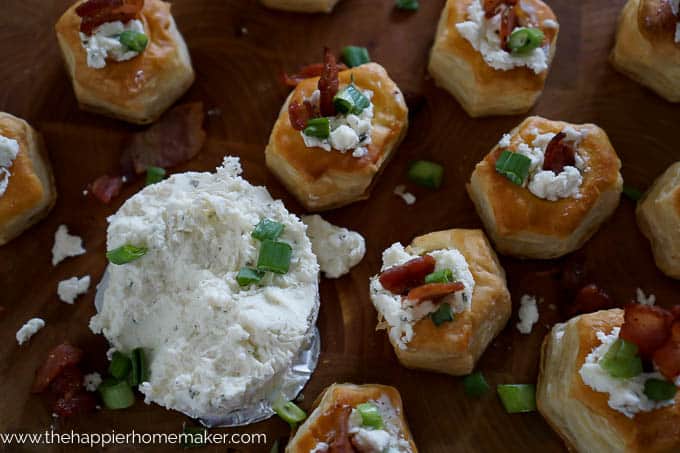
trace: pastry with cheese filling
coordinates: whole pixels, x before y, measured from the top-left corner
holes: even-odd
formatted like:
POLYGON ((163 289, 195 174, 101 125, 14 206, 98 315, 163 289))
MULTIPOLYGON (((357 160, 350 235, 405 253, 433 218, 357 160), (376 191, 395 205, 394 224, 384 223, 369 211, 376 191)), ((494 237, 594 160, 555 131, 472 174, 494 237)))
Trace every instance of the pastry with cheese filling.
POLYGON ((610 60, 615 68, 634 80, 651 89, 670 102, 680 102, 680 0, 627 0, 619 19, 615 45, 610 56, 610 60))
POLYGON ((631 304, 624 309, 611 309, 578 316, 565 323, 556 325, 543 342, 537 390, 537 405, 540 412, 563 439, 570 451, 585 452, 680 452, 680 394, 677 387, 680 383, 680 321, 669 312, 658 307, 631 304))
POLYGON ((621 163, 605 132, 594 124, 574 124, 537 117, 529 117, 503 138, 476 167, 472 175, 468 190, 487 231, 500 253, 522 258, 547 259, 560 257, 578 249, 594 234, 618 206, 623 183, 620 171, 621 163))
POLYGON ((26 121, 4 112, 0 112, 0 246, 5 244, 45 217, 55 204, 57 194, 51 165, 42 138, 26 121))
POLYGON ((338 0, 261 0, 262 4, 269 8, 287 11, 307 13, 330 13, 338 2, 338 0))
POLYGON ((314 404, 314 410, 306 421, 300 426, 291 439, 285 451, 287 453, 357 452, 362 453, 417 453, 417 449, 408 427, 399 392, 393 387, 374 384, 357 385, 351 384, 333 384, 322 393, 314 404))
POLYGON ((441 15, 429 63, 429 71, 436 83, 454 96, 469 115, 473 117, 517 114, 526 112, 533 106, 543 89, 556 48, 559 26, 555 14, 542 0, 448 0, 441 15))
POLYGON ((370 280, 370 295, 378 314, 378 330, 385 329, 400 362, 408 368, 431 370, 453 375, 468 375, 490 342, 505 326, 511 313, 511 300, 506 284, 505 273, 482 230, 453 229, 431 233, 415 238, 407 248, 397 242, 384 251, 381 272, 370 280))
POLYGON ((267 166, 308 211, 323 211, 368 198, 373 182, 388 162, 406 134, 408 123, 408 109, 400 89, 389 77, 384 68, 375 63, 369 63, 339 72, 332 54, 326 50, 322 75, 302 80, 288 97, 275 124, 265 151, 267 166))
POLYGON ((153 122, 190 88, 195 77, 187 47, 177 28, 170 10, 170 3, 159 0, 88 0, 75 3, 64 13, 55 26, 57 37, 76 96, 81 108, 136 124, 145 124, 153 122))
POLYGON ((656 180, 652 186, 639 202, 636 213, 639 226, 643 233, 650 241, 657 266, 667 275, 673 278, 680 279, 680 161, 667 168, 666 172, 656 180))

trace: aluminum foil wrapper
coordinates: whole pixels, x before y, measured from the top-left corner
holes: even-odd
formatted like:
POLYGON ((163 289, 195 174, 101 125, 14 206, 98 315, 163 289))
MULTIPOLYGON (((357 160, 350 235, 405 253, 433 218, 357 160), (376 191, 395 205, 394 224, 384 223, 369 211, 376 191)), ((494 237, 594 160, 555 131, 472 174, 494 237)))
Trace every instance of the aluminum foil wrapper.
MULTIPOLYGON (((317 366, 320 353, 320 336, 314 322, 306 336, 304 344, 293 361, 290 368, 274 376, 268 385, 269 389, 267 398, 257 401, 249 402, 242 408, 221 414, 215 414, 199 419, 200 423, 209 428, 218 427, 234 427, 247 425, 268 419, 275 414, 272 407, 275 402, 280 400, 289 401, 294 400, 306 385, 317 366)), ((94 301, 97 312, 101 311, 105 290, 108 283, 108 269, 98 284, 94 301)), ((316 311, 312 317, 316 321, 316 311)))

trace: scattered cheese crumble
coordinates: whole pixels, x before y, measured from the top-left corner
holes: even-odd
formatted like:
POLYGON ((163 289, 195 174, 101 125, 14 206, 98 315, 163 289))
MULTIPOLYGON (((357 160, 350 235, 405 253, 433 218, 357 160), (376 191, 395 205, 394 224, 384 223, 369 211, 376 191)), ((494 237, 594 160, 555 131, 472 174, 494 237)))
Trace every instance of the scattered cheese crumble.
POLYGON ((402 198, 404 202, 408 205, 413 205, 416 201, 416 196, 411 193, 406 191, 406 186, 402 185, 397 185, 399 186, 396 186, 393 192, 396 195, 402 198))
POLYGON ((96 372, 88 374, 83 377, 83 384, 86 390, 90 392, 95 392, 103 380, 100 374, 96 372))
POLYGON ((52 264, 55 266, 68 257, 78 256, 83 254, 87 251, 83 248, 82 239, 78 236, 69 234, 67 226, 62 224, 58 228, 55 234, 55 241, 52 250, 52 264))
POLYGON ((86 293, 88 291, 90 284, 90 276, 88 275, 81 278, 75 277, 59 282, 57 291, 60 299, 62 301, 69 304, 73 304, 76 298, 81 295, 86 293))
POLYGON ((45 321, 40 318, 33 318, 27 322, 17 331, 16 336, 17 341, 20 346, 26 342, 34 335, 45 326, 45 321))
POLYGON ((525 334, 530 334, 534 324, 538 322, 539 318, 539 313, 537 307, 537 301, 535 296, 527 295, 523 295, 520 300, 521 305, 518 313, 519 321, 516 326, 520 333, 525 334))
POLYGON ((309 215, 300 218, 307 226, 307 235, 312 243, 312 249, 318 260, 321 270, 327 278, 338 278, 346 274, 363 259, 366 251, 365 238, 359 233, 331 224, 318 215, 309 215))
POLYGON ((652 306, 655 305, 656 300, 656 296, 652 294, 646 295, 642 289, 641 288, 637 288, 636 293, 636 299, 639 304, 652 306))

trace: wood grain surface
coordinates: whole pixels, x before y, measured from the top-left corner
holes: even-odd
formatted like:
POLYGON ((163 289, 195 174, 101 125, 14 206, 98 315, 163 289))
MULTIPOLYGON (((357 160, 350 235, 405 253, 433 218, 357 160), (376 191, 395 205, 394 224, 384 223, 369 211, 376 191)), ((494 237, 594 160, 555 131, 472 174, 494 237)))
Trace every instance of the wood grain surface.
MULTIPOLYGON (((409 13, 394 11, 393 0, 342 0, 332 15, 303 15, 266 10, 254 0, 174 0, 172 10, 191 52, 198 79, 184 100, 202 100, 211 111, 207 121, 208 141, 200 156, 179 170, 213 170, 225 155, 240 155, 248 181, 265 186, 293 212, 303 212, 265 167, 263 152, 272 126, 288 90, 279 82, 279 74, 319 60, 323 44, 338 50, 348 44, 368 46, 373 59, 383 65, 405 93, 410 108, 411 126, 408 136, 377 183, 370 199, 326 214, 327 220, 362 232, 368 241, 365 260, 343 279, 322 281, 322 305, 318 323, 323 341, 319 367, 304 392, 303 407, 308 408, 322 389, 334 382, 385 383, 400 389, 409 422, 421 453, 565 451, 559 439, 538 414, 506 415, 493 391, 479 400, 465 398, 460 378, 407 370, 398 364, 384 332, 375 333, 376 315, 368 296, 368 278, 379 270, 381 251, 395 241, 408 242, 416 235, 452 227, 475 228, 482 226, 464 189, 474 166, 504 133, 523 120, 521 116, 470 120, 450 95, 436 87, 426 73, 426 62, 444 0, 422 0, 420 11, 409 13), (445 185, 436 193, 407 185, 419 200, 410 207, 392 193, 395 185, 407 183, 404 171, 415 157, 438 161, 446 164, 445 185)), ((59 197, 55 210, 45 220, 0 250, 0 304, 6 308, 0 323, 0 432, 44 431, 52 425, 57 431, 103 432, 180 432, 186 417, 140 401, 128 411, 105 411, 72 420, 53 419, 42 397, 29 394, 31 379, 50 348, 66 339, 86 350, 87 369, 106 370, 106 340, 89 332, 88 321, 94 312, 92 290, 73 305, 62 304, 55 293, 59 280, 89 273, 98 282, 104 267, 106 217, 142 186, 132 185, 108 207, 82 195, 83 188, 101 174, 116 171, 121 146, 136 127, 79 111, 60 56, 52 27, 70 0, 2 0, 0 27, 0 109, 26 119, 43 133, 55 168, 59 197), (51 250, 54 232, 61 223, 83 238, 88 253, 51 267, 51 250), (19 348, 13 335, 31 317, 43 317, 48 325, 27 344, 19 348)), ((670 104, 613 70, 607 61, 622 0, 551 0, 562 26, 556 56, 544 93, 532 113, 573 122, 595 122, 606 130, 622 160, 624 180, 633 187, 646 188, 668 165, 680 159, 677 130, 680 106, 670 104)), ((509 325, 486 351, 479 365, 491 384, 536 382, 540 341, 553 323, 564 319, 559 310, 562 299, 555 277, 567 262, 584 261, 590 279, 607 289, 621 305, 633 298, 638 287, 655 294, 662 306, 677 301, 680 284, 663 276, 654 265, 648 243, 636 228, 633 203, 623 198, 616 214, 582 250, 563 260, 543 262, 502 259, 515 305, 509 325), (519 297, 527 292, 541 297, 539 323, 530 335, 521 335, 515 327, 519 297)), ((277 419, 226 432, 268 433, 268 446, 208 446, 203 451, 268 452, 274 440, 288 436, 288 425, 277 419)), ((75 447, 0 446, 3 451, 74 451, 75 447)), ((168 451, 169 447, 116 446, 106 451, 168 451)))

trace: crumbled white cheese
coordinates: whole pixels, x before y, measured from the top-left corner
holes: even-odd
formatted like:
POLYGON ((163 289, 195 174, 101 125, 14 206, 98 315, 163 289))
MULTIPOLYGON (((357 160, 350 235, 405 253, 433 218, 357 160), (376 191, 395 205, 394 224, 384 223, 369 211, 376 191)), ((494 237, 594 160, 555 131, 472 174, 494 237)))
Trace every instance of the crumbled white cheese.
POLYGON ((57 291, 60 299, 62 301, 69 304, 73 304, 76 298, 81 295, 86 293, 88 291, 90 284, 90 276, 88 275, 81 278, 75 277, 59 282, 57 291))
POLYGON ((534 325, 539 319, 539 313, 537 307, 537 301, 535 296, 527 295, 523 295, 520 300, 521 305, 518 312, 519 322, 515 325, 521 334, 530 334, 534 325))
POLYGON ((652 306, 655 305, 656 300, 656 296, 653 294, 646 295, 642 289, 641 288, 637 288, 636 293, 636 299, 639 304, 652 306))
POLYGON ((324 442, 320 442, 309 452, 312 453, 327 453, 330 447, 329 444, 328 444, 324 442))
POLYGON ((396 195, 402 198, 404 202, 408 205, 413 205, 416 201, 416 196, 411 193, 406 191, 406 187, 403 185, 400 185, 396 186, 393 192, 396 195))
POLYGON ((646 412, 674 404, 674 399, 657 402, 649 399, 644 393, 644 384, 649 378, 665 379, 659 372, 641 374, 632 378, 625 379, 612 377, 600 365, 601 360, 612 345, 619 337, 620 327, 615 327, 608 335, 601 331, 597 331, 597 337, 601 343, 586 358, 585 362, 579 371, 581 377, 584 383, 595 391, 609 394, 608 405, 613 409, 623 414, 629 418, 633 418, 637 413, 642 411, 646 412))
POLYGON ((338 278, 349 272, 351 268, 358 264, 364 257, 366 250, 365 240, 361 234, 332 224, 326 221, 319 215, 302 216, 302 220, 307 226, 307 235, 311 240, 313 252, 317 257, 321 270, 327 278, 338 278))
MULTIPOLYGON (((438 309, 438 305, 426 300, 415 305, 405 297, 392 293, 384 288, 379 281, 379 275, 375 275, 370 282, 370 293, 373 304, 378 312, 379 318, 387 324, 383 327, 388 328, 390 338, 402 349, 406 349, 414 334, 413 324, 438 309)), ((466 259, 457 249, 450 248, 427 252, 436 260, 435 271, 450 269, 453 275, 453 280, 463 283, 465 290, 441 298, 440 304, 450 304, 453 313, 460 313, 470 309, 474 290, 475 282, 466 259)), ((383 252, 383 261, 381 272, 387 269, 404 263, 417 257, 417 254, 407 252, 400 243, 395 243, 383 252)))
POLYGON ((150 379, 139 387, 146 401, 180 411, 194 418, 213 419, 235 410, 262 404, 275 397, 293 362, 312 334, 319 306, 318 289, 319 268, 303 223, 286 209, 281 201, 273 199, 264 187, 254 187, 240 176, 242 170, 238 158, 228 157, 216 173, 179 173, 157 184, 148 186, 126 201, 117 213, 109 218, 107 244, 109 251, 128 243, 147 247, 148 251, 142 258, 124 265, 109 265, 107 283, 101 294, 102 303, 98 314, 91 319, 90 326, 95 333, 103 333, 115 349, 127 353, 138 347, 144 348, 149 362, 150 379), (235 277, 241 268, 256 265, 261 242, 252 237, 252 230, 265 217, 284 224, 284 230, 279 240, 292 246, 292 257, 288 274, 266 273, 259 284, 240 287, 235 277))
POLYGON ((501 13, 489 19, 486 18, 482 0, 473 0, 467 8, 467 21, 456 24, 456 28, 463 38, 469 41, 473 48, 479 52, 486 63, 494 69, 507 71, 517 67, 526 66, 538 74, 548 70, 549 43, 537 48, 525 55, 515 55, 502 49, 499 32, 501 21, 501 13))
MULTIPOLYGON (((331 132, 329 138, 323 139, 306 135, 303 130, 300 132, 306 147, 318 147, 330 152, 332 149, 345 153, 353 149, 352 156, 356 158, 364 157, 368 153, 367 146, 372 143, 371 137, 372 127, 372 119, 374 115, 374 107, 372 101, 369 106, 362 111, 360 115, 350 114, 338 114, 334 117, 329 117, 331 132)), ((304 100, 318 106, 320 95, 319 90, 315 90, 310 98, 304 100)), ((370 101, 374 93, 370 90, 362 90, 362 92, 370 101)))
POLYGON ((348 432, 352 439, 352 443, 356 447, 363 453, 412 453, 410 445, 406 440, 399 427, 399 415, 387 397, 381 395, 380 399, 368 401, 377 407, 383 422, 383 429, 376 429, 369 427, 364 427, 361 415, 357 409, 352 409, 348 421, 348 432))
POLYGON ((554 29, 558 29, 559 27, 559 25, 555 20, 551 19, 547 19, 543 21, 543 27, 548 28, 554 29))
POLYGON ((66 258, 77 256, 84 254, 86 251, 83 247, 82 239, 78 236, 69 234, 68 229, 66 225, 60 225, 55 234, 55 241, 52 250, 52 264, 55 266, 66 258))
POLYGON ((21 345, 28 341, 29 339, 45 326, 45 321, 40 318, 33 318, 27 322, 17 331, 16 335, 16 339, 19 345, 21 345))
MULTIPOLYGON (((554 201, 565 198, 581 198, 580 188, 583 182, 583 174, 587 169, 586 162, 578 152, 578 148, 585 135, 570 126, 561 131, 566 135, 564 140, 571 143, 576 149, 575 166, 565 166, 562 172, 556 174, 551 171, 543 170, 546 149, 551 140, 555 137, 556 133, 546 133, 542 134, 535 128, 528 132, 534 137, 530 144, 519 140, 516 152, 525 156, 531 160, 528 177, 525 183, 529 191, 539 198, 554 201)), ((504 134, 498 144, 500 148, 506 149, 512 145, 512 135, 504 134)))
POLYGON ((13 139, 0 135, 0 196, 4 195, 8 186, 11 175, 10 169, 19 152, 19 145, 17 141, 13 139))
POLYGON ((139 52, 133 51, 128 48, 121 43, 119 37, 124 31, 135 31, 141 33, 145 33, 143 24, 138 20, 131 20, 124 24, 120 21, 108 22, 101 25, 94 29, 91 35, 87 35, 81 32, 80 35, 81 44, 87 53, 87 65, 92 68, 100 69, 105 67, 107 58, 110 58, 116 61, 127 61, 139 55, 139 52))
POLYGON ((103 380, 100 374, 96 372, 88 374, 83 377, 83 384, 86 390, 90 392, 95 392, 103 380))

